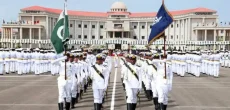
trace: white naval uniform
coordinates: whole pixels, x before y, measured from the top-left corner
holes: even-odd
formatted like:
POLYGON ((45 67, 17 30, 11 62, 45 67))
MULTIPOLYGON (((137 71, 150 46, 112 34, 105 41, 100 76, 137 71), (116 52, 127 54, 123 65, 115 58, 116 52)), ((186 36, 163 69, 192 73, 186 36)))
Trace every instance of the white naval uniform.
POLYGON ((11 61, 10 62, 10 72, 15 72, 16 68, 16 52, 15 51, 11 51, 10 54, 11 61))
POLYGON ((213 64, 214 66, 213 71, 213 75, 214 77, 218 77, 219 76, 220 62, 221 56, 219 54, 215 54, 213 57, 213 61, 214 59, 213 64))
POLYGON ((0 74, 2 75, 4 71, 4 52, 2 51, 0 51, 0 74))
POLYGON ((4 58, 5 63, 4 61, 5 67, 5 73, 9 73, 10 71, 10 60, 11 62, 10 57, 10 53, 6 51, 5 53, 4 51, 5 59, 4 58))
POLYGON ((101 77, 92 66, 90 69, 91 73, 92 85, 94 100, 94 104, 95 103, 101 104, 103 99, 104 93, 105 90, 107 86, 106 83, 106 73, 107 69, 102 65, 95 64, 95 66, 98 70, 102 74, 104 78, 101 77))
POLYGON ((135 76, 130 70, 126 67, 124 71, 126 71, 124 77, 124 81, 126 89, 126 93, 127 97, 126 103, 137 103, 137 96, 138 92, 140 92, 142 88, 142 75, 141 77, 142 73, 140 71, 140 67, 139 67, 135 65, 130 64, 132 63, 127 63, 127 66, 128 64, 130 68, 137 74, 138 78, 138 80, 135 76))
POLYGON ((23 54, 25 53, 19 52, 18 51, 16 55, 17 59, 17 73, 20 75, 24 74, 23 73, 24 64, 23 66, 24 63, 23 62, 23 56, 24 58, 23 54))
POLYGON ((58 80, 58 84, 59 96, 58 101, 59 103, 63 103, 64 102, 64 98, 66 98, 66 102, 71 102, 71 89, 73 81, 74 80, 72 80, 75 74, 73 74, 73 67, 74 67, 72 63, 68 62, 66 62, 66 81, 65 78, 65 64, 64 60, 68 58, 65 56, 63 57, 62 57, 51 62, 51 63, 55 63, 58 64, 60 69, 59 74, 60 75, 57 80, 58 80))
POLYGON ((153 60, 153 62, 157 67, 156 83, 156 85, 158 96, 158 103, 164 103, 162 104, 167 105, 168 103, 168 92, 170 91, 170 87, 169 89, 171 82, 172 84, 172 73, 170 69, 169 68, 169 64, 168 66, 165 62, 167 61, 166 60, 153 60), (165 74, 165 63, 166 65, 166 79, 164 78, 165 74))
POLYGON ((118 66, 118 62, 119 60, 117 55, 115 53, 114 60, 114 67, 117 68, 118 66))

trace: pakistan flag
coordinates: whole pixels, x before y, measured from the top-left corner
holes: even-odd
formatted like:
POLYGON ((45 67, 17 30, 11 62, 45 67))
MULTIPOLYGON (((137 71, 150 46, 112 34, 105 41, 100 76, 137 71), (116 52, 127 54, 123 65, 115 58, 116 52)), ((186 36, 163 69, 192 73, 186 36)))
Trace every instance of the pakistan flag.
POLYGON ((69 39, 69 26, 68 28, 69 24, 67 11, 66 8, 66 6, 63 11, 62 11, 56 24, 53 31, 52 30, 51 41, 55 50, 57 54, 61 54, 60 53, 64 52, 64 45, 68 45, 66 44, 69 39))

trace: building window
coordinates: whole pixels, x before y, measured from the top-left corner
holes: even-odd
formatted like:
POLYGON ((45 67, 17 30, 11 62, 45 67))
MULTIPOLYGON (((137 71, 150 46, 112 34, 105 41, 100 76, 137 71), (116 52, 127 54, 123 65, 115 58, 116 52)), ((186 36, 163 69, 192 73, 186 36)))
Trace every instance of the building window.
POLYGON ((70 39, 71 38, 74 36, 70 35, 70 39))
POLYGON ((100 25, 100 28, 103 29, 103 25, 100 25))
POLYGON ((152 27, 152 25, 150 25, 150 30, 152 27))
POLYGON ((78 28, 81 28, 81 24, 78 24, 78 28))
POLYGON ((137 36, 133 36, 134 39, 137 39, 137 36))
POLYGON ((135 29, 138 27, 134 26, 134 30, 135 29))
POLYGON ((221 33, 223 33, 223 30, 221 30, 221 33))
POLYGON ((95 36, 92 36, 92 39, 95 39, 95 36))
POLYGON ((103 39, 103 36, 100 36, 100 39, 103 39))
POLYGON ((78 38, 81 39, 81 35, 78 35, 78 38))
POLYGON ((171 35, 171 39, 173 39, 173 35, 171 35))
POLYGON ((87 28, 87 25, 84 25, 84 28, 87 28))
POLYGON ((178 36, 177 34, 177 38, 178 40, 178 36))
POLYGON ((72 24, 70 24, 70 27, 72 27, 72 24))
POLYGON ((142 26, 142 29, 145 29, 145 26, 142 26))
POLYGON ((87 35, 84 35, 84 39, 87 39, 87 35))
POLYGON ((145 36, 142 36, 142 39, 145 39, 145 36))
POLYGON ((172 23, 171 28, 173 28, 173 24, 172 23))
POLYGON ((179 27, 179 24, 177 24, 177 27, 179 27))
POLYGON ((95 28, 95 25, 92 25, 92 28, 95 28))

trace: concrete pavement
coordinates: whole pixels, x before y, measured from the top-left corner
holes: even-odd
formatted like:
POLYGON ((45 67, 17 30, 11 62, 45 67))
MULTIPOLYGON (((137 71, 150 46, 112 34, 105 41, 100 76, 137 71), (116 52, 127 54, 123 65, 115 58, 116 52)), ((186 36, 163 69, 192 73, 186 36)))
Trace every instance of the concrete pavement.
MULTIPOLYGON (((173 89, 170 93, 169 98, 169 105, 168 110, 230 110, 230 93, 229 95, 230 87, 230 77, 229 68, 220 68, 220 78, 215 78, 203 74, 198 78, 188 74, 184 77, 180 77, 174 74, 173 89)), ((58 98, 57 83, 57 76, 53 76, 46 74, 38 76, 32 75, 26 75, 20 76, 13 74, 8 75, 0 76, 0 110, 58 110, 57 105, 58 98)), ((117 69, 117 76, 115 80, 114 79, 116 69, 114 67, 111 74, 110 83, 108 89, 108 93, 104 105, 104 110, 110 110, 112 107, 115 110, 126 110, 125 93, 122 86, 120 79, 120 68, 117 69), (114 87, 112 86, 117 85, 114 87)), ((77 108, 74 110, 93 110, 93 92, 90 87, 83 97, 76 106, 77 108)), ((147 100, 142 92, 141 97, 141 103, 138 102, 137 106, 137 110, 153 110, 154 108, 152 101, 147 101, 147 100)))

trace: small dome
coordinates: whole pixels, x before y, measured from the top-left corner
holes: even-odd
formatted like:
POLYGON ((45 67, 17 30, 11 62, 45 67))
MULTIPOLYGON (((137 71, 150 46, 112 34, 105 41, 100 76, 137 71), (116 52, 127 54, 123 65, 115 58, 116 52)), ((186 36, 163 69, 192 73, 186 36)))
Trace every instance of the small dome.
POLYGON ((111 7, 111 11, 126 11, 127 9, 126 5, 122 2, 118 1, 114 3, 113 3, 111 7))

